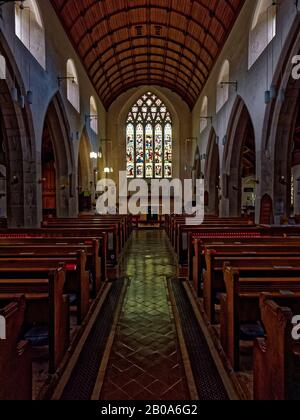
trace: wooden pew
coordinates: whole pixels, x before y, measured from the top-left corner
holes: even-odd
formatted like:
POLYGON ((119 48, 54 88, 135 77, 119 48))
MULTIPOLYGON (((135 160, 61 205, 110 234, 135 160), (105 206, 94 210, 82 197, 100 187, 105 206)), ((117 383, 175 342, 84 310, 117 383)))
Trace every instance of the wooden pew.
POLYGON ((281 251, 284 246, 284 252, 293 252, 298 251, 300 244, 300 238, 265 237, 261 237, 259 238, 250 238, 237 240, 224 238, 217 241, 215 239, 195 240, 193 246, 193 252, 189 254, 189 280, 192 281, 196 292, 200 294, 201 273, 204 268, 205 270, 205 253, 210 250, 213 253, 220 255, 233 255, 238 253, 243 254, 259 254, 265 250, 269 252, 274 252, 274 254, 281 251))
POLYGON ((36 238, 54 238, 63 240, 66 238, 82 238, 83 241, 92 238, 101 239, 103 235, 107 235, 106 249, 107 261, 108 266, 116 267, 118 263, 119 249, 119 243, 117 239, 117 227, 108 225, 107 227, 101 226, 101 228, 91 228, 87 227, 83 228, 72 227, 64 228, 32 229, 8 229, 4 230, 0 229, 0 240, 11 239, 17 239, 21 240, 27 238, 33 239, 36 238))
POLYGON ((256 340, 254 346, 254 400, 292 400, 299 399, 299 395, 295 395, 295 386, 297 383, 299 391, 300 375, 300 342, 293 341, 292 336, 292 321, 293 315, 300 315, 300 292, 289 296, 283 296, 279 297, 272 294, 265 294, 260 297, 261 318, 266 331, 266 338, 256 340))
POLYGON ((83 230, 96 233, 97 230, 100 236, 102 232, 107 231, 108 233, 108 248, 107 252, 109 256, 109 262, 112 264, 117 265, 118 259, 122 249, 123 249, 125 243, 123 237, 123 232, 120 226, 120 223, 112 222, 98 223, 82 222, 78 222, 77 219, 73 220, 63 221, 56 220, 55 222, 51 222, 43 223, 42 229, 54 230, 65 229, 83 230))
POLYGON ((63 226, 66 227, 76 225, 79 227, 84 226, 94 227, 98 227, 109 224, 113 225, 117 225, 119 230, 120 236, 120 246, 123 247, 128 239, 131 232, 132 231, 131 224, 129 217, 116 215, 114 216, 106 215, 108 216, 81 216, 77 218, 48 218, 42 223, 42 227, 52 227, 50 226, 59 227, 63 226))
MULTIPOLYGON (((188 272, 189 279, 193 280, 192 270, 193 272, 193 267, 197 266, 196 261, 194 265, 194 258, 198 257, 198 252, 205 244, 209 244, 212 242, 223 244, 230 242, 242 243, 246 241, 251 242, 256 242, 276 239, 285 242, 288 240, 292 243, 300 242, 300 226, 282 227, 275 227, 271 229, 270 226, 257 226, 257 233, 246 233, 244 229, 241 229, 239 234, 229 235, 225 228, 220 226, 219 233, 213 232, 210 235, 208 234, 201 233, 201 230, 196 230, 189 232, 187 256, 188 272)), ((184 260, 182 265, 185 265, 184 260)))
POLYGON ((56 258, 60 258, 62 262, 64 259, 76 256, 83 251, 87 254, 87 261, 86 270, 92 274, 93 284, 93 288, 92 293, 95 298, 101 288, 101 259, 99 256, 99 244, 97 240, 91 241, 91 244, 75 245, 63 245, 56 243, 51 244, 51 242, 45 245, 45 241, 38 241, 41 243, 35 244, 29 240, 27 244, 11 244, 8 240, 6 245, 0 245, 0 259, 7 258, 43 258, 47 257, 51 259, 56 258))
POLYGON ((90 293, 89 288, 89 275, 86 269, 86 253, 82 250, 75 256, 63 257, 59 256, 47 257, 43 256, 39 257, 24 256, 20 258, 15 257, 9 258, 0 256, 0 280, 4 276, 13 276, 17 273, 24 278, 39 278, 39 276, 46 273, 50 270, 62 265, 66 271, 66 282, 64 290, 66 294, 76 294, 77 298, 77 316, 78 324, 81 325, 85 318, 89 310, 90 306, 89 297, 90 293))
POLYGON ((239 239, 240 238, 252 238, 250 237, 258 238, 264 233, 264 229, 253 225, 224 222, 219 222, 216 224, 205 224, 198 227, 183 225, 179 226, 175 241, 175 252, 177 253, 179 265, 188 266, 189 238, 189 234, 195 235, 199 234, 199 238, 213 237, 217 238, 228 237, 239 239))
POLYGON ((259 303, 260 295, 264 292, 280 294, 300 293, 300 259, 298 259, 298 266, 288 268, 289 261, 285 260, 286 267, 279 268, 275 268, 271 265, 267 267, 267 261, 264 268, 259 266, 250 271, 248 268, 242 269, 237 269, 228 265, 224 267, 224 277, 226 285, 226 294, 221 295, 221 344, 234 370, 238 371, 240 366, 240 342, 241 326, 244 324, 254 324, 261 320, 259 303))
POLYGON ((206 264, 206 269, 203 273, 203 287, 204 309, 209 322, 214 324, 215 320, 215 302, 217 294, 225 291, 225 284, 223 270, 224 265, 230 265, 238 269, 252 273, 258 270, 265 271, 270 267, 273 269, 287 266, 296 267, 299 265, 300 259, 298 252, 291 256, 290 255, 283 257, 266 252, 266 256, 263 252, 258 255, 252 255, 240 254, 232 256, 226 255, 214 255, 209 252, 205 254, 206 264))
POLYGON ((29 343, 25 341, 20 340, 22 325, 23 327, 25 312, 25 296, 15 296, 5 307, 0 309, 0 315, 4 317, 6 322, 6 340, 0 340, 0 400, 32 400, 32 365, 31 361, 29 343))
MULTIPOLYGON (((101 273, 101 280, 106 282, 108 278, 107 267, 107 235, 103 233, 103 236, 99 239, 95 237, 86 238, 54 237, 33 237, 13 238, 9 237, 5 238, 0 238, 0 247, 7 247, 14 248, 26 246, 35 246, 44 247, 42 246, 64 247, 68 248, 72 251, 76 248, 81 249, 88 248, 87 255, 92 261, 92 265, 95 266, 95 271, 97 273, 97 255, 100 259, 101 273)), ((95 273, 95 277, 97 277, 96 273, 95 273)))
POLYGON ((0 302, 5 303, 10 302, 17 294, 24 294, 26 298, 26 306, 24 324, 24 330, 27 331, 32 327, 48 327, 49 355, 49 373, 54 374, 59 366, 69 346, 70 334, 70 323, 69 300, 68 296, 64 294, 65 280, 65 271, 63 267, 42 272, 38 270, 39 278, 35 276, 36 272, 31 268, 32 278, 28 275, 22 275, 22 271, 17 266, 14 271, 12 268, 6 271, 1 268, 0 289, 0 302))

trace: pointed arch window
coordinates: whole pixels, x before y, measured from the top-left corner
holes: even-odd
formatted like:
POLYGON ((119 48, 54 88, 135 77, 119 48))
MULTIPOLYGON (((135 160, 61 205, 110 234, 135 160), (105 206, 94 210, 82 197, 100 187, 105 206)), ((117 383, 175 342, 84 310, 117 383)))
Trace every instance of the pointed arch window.
POLYGON ((46 68, 45 43, 45 34, 44 27, 38 5, 36 0, 15 1, 15 32, 17 36, 44 69, 46 68))
POLYGON ((77 111, 79 114, 80 110, 80 93, 78 77, 76 68, 73 60, 69 59, 67 62, 67 97, 69 101, 72 105, 77 111))
POLYGON ((200 115, 200 134, 207 128, 208 124, 208 119, 207 121, 208 113, 208 98, 206 95, 203 100, 200 115))
POLYGON ((258 0, 257 5, 253 19, 250 32, 249 41, 249 70, 271 42, 276 35, 277 25, 277 6, 274 0, 258 0))
POLYGON ((127 156, 126 160, 127 168, 127 178, 140 178, 153 179, 172 178, 173 174, 173 128, 171 115, 164 103, 153 93, 147 92, 134 104, 129 113, 126 122, 126 148, 127 156))
POLYGON ((217 113, 219 112, 229 99, 229 84, 228 84, 230 80, 230 65, 228 60, 225 60, 222 67, 219 78, 217 88, 217 110, 216 108, 217 113))
POLYGON ((96 135, 97 134, 98 134, 99 129, 98 120, 98 110, 95 98, 92 96, 91 95, 90 102, 90 127, 96 135))

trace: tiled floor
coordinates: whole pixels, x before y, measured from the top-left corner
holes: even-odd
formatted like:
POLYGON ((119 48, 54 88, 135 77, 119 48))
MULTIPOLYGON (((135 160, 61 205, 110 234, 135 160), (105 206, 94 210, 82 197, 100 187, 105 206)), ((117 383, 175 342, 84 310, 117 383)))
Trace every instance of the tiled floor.
POLYGON ((128 276, 132 279, 128 291, 121 318, 118 327, 118 331, 109 361, 107 372, 101 395, 101 400, 189 400, 189 395, 174 323, 169 301, 166 278, 176 274, 176 268, 164 231, 139 231, 135 232, 125 257, 122 269, 124 275, 128 276))

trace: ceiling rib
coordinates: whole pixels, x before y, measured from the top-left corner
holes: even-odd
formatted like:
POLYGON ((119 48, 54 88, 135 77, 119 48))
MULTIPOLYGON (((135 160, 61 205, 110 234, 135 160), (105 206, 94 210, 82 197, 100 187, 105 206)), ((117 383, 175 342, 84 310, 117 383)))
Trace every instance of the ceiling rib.
POLYGON ((177 93, 186 101, 190 108, 194 106, 220 53, 245 0, 129 0, 112 1, 108 0, 50 0, 56 11, 105 107, 108 109, 118 96, 129 89, 143 85, 156 85, 168 88, 177 93))

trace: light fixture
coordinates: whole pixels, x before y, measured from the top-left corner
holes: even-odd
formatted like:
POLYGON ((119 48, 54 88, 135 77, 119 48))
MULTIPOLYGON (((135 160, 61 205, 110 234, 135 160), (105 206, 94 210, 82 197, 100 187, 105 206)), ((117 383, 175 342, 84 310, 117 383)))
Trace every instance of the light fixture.
POLYGON ((18 101, 21 108, 24 109, 25 107, 25 99, 24 95, 20 95, 19 97, 19 101, 18 101))
POLYGON ((30 89, 28 92, 27 90, 27 96, 26 94, 27 100, 27 101, 30 105, 33 104, 33 93, 30 89))
POLYGON ((12 178, 12 185, 17 185, 19 183, 19 179, 15 174, 12 178))
POLYGON ((95 152, 91 152, 90 155, 90 159, 97 159, 98 158, 98 154, 95 152))
POLYGON ((109 172, 110 174, 110 168, 106 167, 104 169, 104 173, 108 174, 109 172))
POLYGON ((16 87, 13 87, 11 90, 11 95, 12 99, 14 102, 18 102, 18 92, 16 87))
POLYGON ((77 83, 76 82, 76 78, 72 76, 58 76, 57 81, 58 79, 58 86, 60 87, 62 82, 64 81, 68 81, 68 80, 72 81, 73 84, 77 83))
POLYGON ((279 179, 279 183, 282 185, 287 185, 287 181, 285 177, 286 176, 280 176, 279 179))
POLYGON ((103 156, 103 151, 101 145, 99 149, 98 156, 101 160, 103 156))
POLYGON ((266 90, 265 93, 265 103, 266 105, 270 103, 271 99, 271 92, 270 90, 266 90))
POLYGON ((238 91, 238 81, 231 81, 227 82, 221 82, 220 84, 222 88, 227 85, 227 86, 229 85, 230 86, 234 86, 236 91, 238 91))

